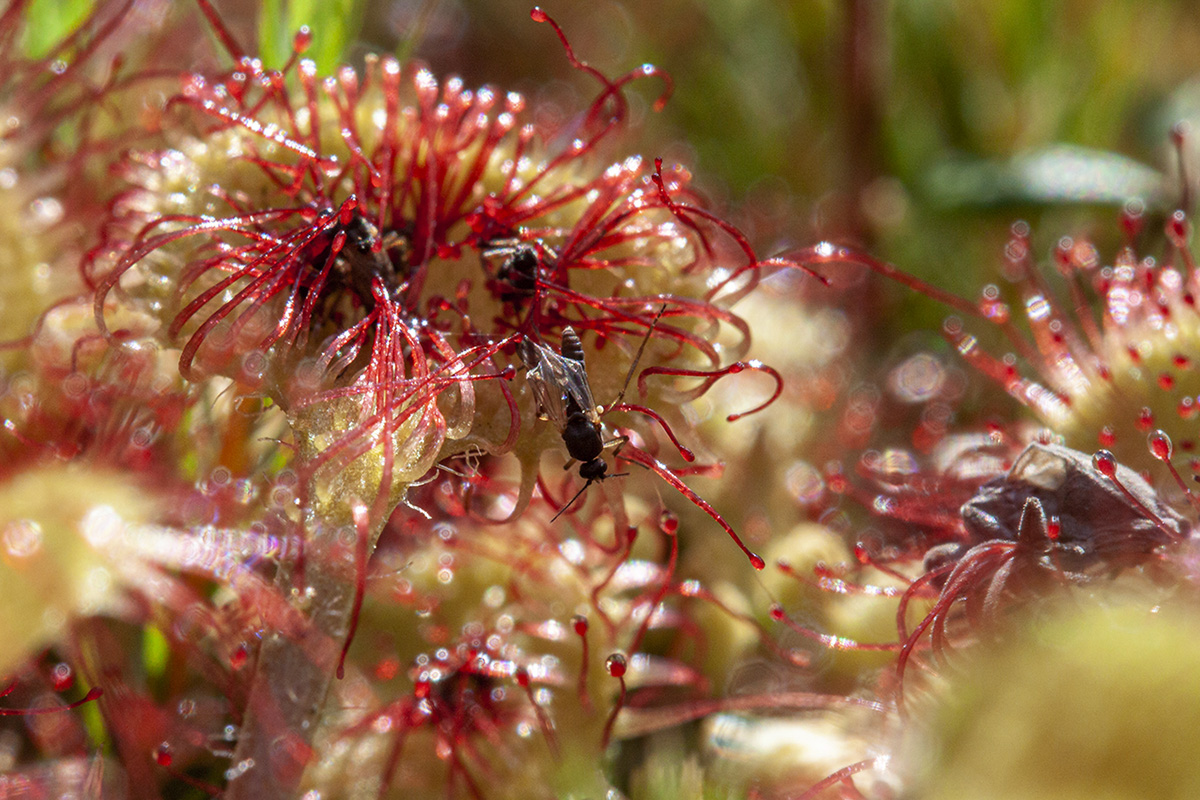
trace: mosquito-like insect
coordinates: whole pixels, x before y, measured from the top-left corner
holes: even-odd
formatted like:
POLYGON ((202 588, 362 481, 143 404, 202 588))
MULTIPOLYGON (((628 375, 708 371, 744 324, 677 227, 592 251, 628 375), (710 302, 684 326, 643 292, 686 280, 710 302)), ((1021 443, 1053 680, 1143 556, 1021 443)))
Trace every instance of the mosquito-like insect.
MULTIPOLYGON (((570 326, 563 329, 560 353, 548 346, 525 339, 519 352, 527 369, 526 378, 536 398, 538 417, 554 423, 572 460, 580 462, 579 475, 587 482, 555 516, 552 521, 571 507, 593 482, 622 476, 628 473, 609 474, 607 464, 601 457, 604 448, 625 441, 622 436, 605 442, 601 418, 602 408, 595 403, 589 383, 582 344, 578 336, 570 326)), ((655 326, 667 307, 663 304, 642 341, 620 392, 610 408, 621 402, 655 326)))

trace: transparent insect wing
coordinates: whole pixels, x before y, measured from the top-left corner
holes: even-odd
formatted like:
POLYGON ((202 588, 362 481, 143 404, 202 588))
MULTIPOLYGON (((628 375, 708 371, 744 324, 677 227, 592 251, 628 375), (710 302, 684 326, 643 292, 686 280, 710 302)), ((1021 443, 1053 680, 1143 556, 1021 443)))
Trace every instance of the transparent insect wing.
POLYGON ((528 369, 526 377, 536 397, 539 418, 551 420, 560 432, 565 429, 573 407, 577 407, 585 413, 590 420, 598 424, 599 420, 584 364, 564 357, 543 345, 527 343, 527 348, 523 350, 522 356, 528 369))

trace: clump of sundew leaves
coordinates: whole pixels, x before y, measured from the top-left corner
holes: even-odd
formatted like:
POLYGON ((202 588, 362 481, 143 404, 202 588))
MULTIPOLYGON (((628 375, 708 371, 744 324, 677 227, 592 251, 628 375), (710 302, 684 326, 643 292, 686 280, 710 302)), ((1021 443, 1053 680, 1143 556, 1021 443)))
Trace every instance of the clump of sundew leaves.
MULTIPOLYGON (((1019 614, 1065 593, 1102 607, 1112 575, 1136 607, 1153 606, 1162 586, 1189 586, 1186 481, 1141 483, 1116 465, 1167 469, 1189 448, 1191 348, 1174 327, 1191 313, 1186 130, 1178 129, 1184 185, 1097 147, 982 148, 953 163, 883 165, 879 129, 853 125, 835 165, 856 158, 866 169, 837 177, 852 202, 844 230, 817 213, 815 237, 757 196, 743 211, 753 237, 719 220, 683 167, 627 158, 600 178, 559 153, 613 154, 596 144, 642 112, 640 95, 569 57, 601 85, 594 103, 531 103, 549 136, 540 153, 518 136, 478 162, 490 203, 389 217, 373 205, 387 179, 371 140, 346 131, 425 98, 425 131, 493 96, 417 70, 366 104, 357 92, 389 86, 386 58, 356 72, 339 68, 373 10, 362 3, 262 4, 255 37, 204 1, 196 12, 216 47, 167 106, 150 101, 138 123, 79 117, 59 103, 42 133, 5 138, 21 167, 12 218, 38 212, 11 270, 32 313, 17 316, 3 403, 9 518, 3 522, 4 570, 48 615, 15 603, 3 623, 19 629, 7 715, 28 726, 36 761, 17 764, 22 778, 48 788, 137 785, 267 796, 301 786, 324 796, 598 794, 617 788, 632 796, 881 794, 918 772, 922 699, 957 691, 938 676, 981 637, 1018 642, 1019 614), (1069 289, 1043 279, 1036 226, 1014 228, 1003 265, 1028 316, 1027 332, 1013 328, 1000 288, 946 329, 962 357, 1040 415, 980 398, 973 375, 932 337, 895 357, 876 353, 905 323, 839 288, 842 268, 878 247, 906 268, 932 249, 917 227, 937 228, 958 262, 980 263, 989 238, 926 223, 941 213, 1125 201, 1124 240, 1112 247, 1074 230, 1047 258, 1069 289), (605 432, 628 441, 603 455, 628 476, 596 482, 574 507, 579 471, 561 469, 562 430, 534 420, 517 350, 529 338, 559 358, 567 325, 581 333, 595 399, 610 404, 634 360, 643 371, 623 404, 600 415, 605 432), (1039 438, 1128 502, 1145 547, 1114 524, 1054 519, 1054 475, 1009 468, 1039 438), (90 207, 77 199, 130 145, 143 176, 173 175, 174 214, 98 186, 90 207), (768 557, 761 583, 742 560, 714 558, 710 514, 768 557), (834 234, 861 248, 797 247, 786 260, 758 259, 749 241, 789 240, 802 246, 834 234), (962 513, 996 494, 1030 501, 990 528, 962 513), (821 353, 793 360, 794 341, 769 325, 797 310, 821 353), (231 173, 187 172, 199 150, 221 139, 231 173), (763 375, 774 377, 781 414, 725 424, 761 402, 763 375), (1015 342, 1016 357, 974 337, 981 314, 1015 342), (277 310, 265 287, 236 280, 286 274, 292 297, 277 310), (778 372, 744 351, 755 336, 785 356, 778 372), (529 281, 514 283, 512 256, 534 252, 529 281), (133 211, 102 234, 75 221, 133 211), (1083 392, 1073 367, 1117 388, 1083 392), (82 253, 86 264, 122 264, 113 274, 69 266, 82 253), (796 267, 821 269, 835 286, 826 290, 796 267), (772 744, 781 739, 811 742, 802 753, 772 744), (336 183, 355 171, 353 199, 336 183), (222 284, 229 263, 246 272, 222 284), (505 770, 519 751, 519 781, 505 770)), ((162 71, 140 72, 87 45, 120 39, 95 23, 132 5, 13 3, 6 18, 9 61, 39 68, 46 83, 13 82, 10 100, 90 98, 118 113, 141 82, 161 88, 162 71)), ((436 173, 449 161, 414 148, 424 184, 456 194, 436 173)), ((870 120, 871 87, 853 83, 841 106, 870 120)), ((859 47, 872 47, 871 18, 849 16, 859 47)), ((912 120, 959 113, 932 103, 912 120)), ((987 127, 970 118, 959 133, 983 138, 987 127)), ((760 32, 779 10, 750 11, 760 32)), ((899 103, 920 78, 901 73, 899 103)), ((733 19, 719 6, 703 22, 733 19)), ((763 38, 778 47, 786 25, 763 38)))

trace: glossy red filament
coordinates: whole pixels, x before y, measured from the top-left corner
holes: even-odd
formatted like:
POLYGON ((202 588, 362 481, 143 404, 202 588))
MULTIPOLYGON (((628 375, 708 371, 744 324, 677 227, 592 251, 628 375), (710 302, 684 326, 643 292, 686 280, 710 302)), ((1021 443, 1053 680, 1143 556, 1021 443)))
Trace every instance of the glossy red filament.
POLYGON ((1193 508, 1200 510, 1200 502, 1187 485, 1171 461, 1173 450, 1171 440, 1163 430, 1156 430, 1148 436, 1148 445, 1153 456, 1159 460, 1163 461, 1176 483, 1185 494, 1193 508))
POLYGON ((611 676, 618 679, 620 684, 619 696, 605 724, 602 739, 602 748, 606 748, 610 742, 612 730, 615 720, 626 700, 627 688, 624 676, 627 670, 627 662, 624 656, 619 653, 613 653, 606 661, 606 668, 611 676))
MULTIPOLYGON (((60 706, 29 708, 20 709, 0 708, 0 716, 16 716, 37 715, 61 712, 75 709, 102 696, 103 690, 99 687, 94 687, 82 698, 74 702, 60 706)), ((15 682, 3 691, 0 695, 1 698, 12 692, 15 687, 15 682)))
POLYGON ((528 671, 525 667, 519 667, 516 673, 516 677, 518 684, 524 691, 528 700, 535 710, 543 735, 552 754, 557 760, 560 750, 554 733, 553 724, 546 710, 537 702, 528 671))
POLYGON ((356 530, 355 551, 355 589, 349 621, 349 629, 341 651, 335 676, 340 680, 344 678, 345 662, 358 625, 365 592, 366 571, 370 542, 370 525, 366 507, 357 503, 353 510, 356 530))
POLYGON ((589 651, 588 632, 589 624, 587 618, 582 615, 575 615, 572 620, 573 631, 580 637, 582 650, 581 655, 581 664, 577 688, 581 706, 586 710, 590 710, 592 706, 590 697, 587 691, 587 683, 589 660, 589 651))
POLYGON ((1179 538, 1179 533, 1165 522, 1126 487, 1117 476, 1117 462, 1112 453, 1106 450, 1099 450, 1092 457, 1093 466, 1119 489, 1127 499, 1161 530, 1173 539, 1179 538))
POLYGON ((790 629, 804 637, 818 642, 828 648, 836 650, 883 651, 892 652, 901 650, 901 645, 897 643, 861 643, 848 638, 827 634, 823 634, 803 626, 788 616, 781 606, 773 603, 769 611, 771 618, 784 623, 790 629))
POLYGON ((783 388, 782 376, 774 369, 757 360, 735 362, 721 369, 709 371, 656 366, 648 367, 639 374, 637 382, 639 395, 646 396, 646 379, 653 375, 667 375, 705 378, 699 386, 682 393, 684 401, 690 401, 702 395, 718 380, 724 376, 749 371, 762 372, 772 377, 775 382, 774 391, 768 399, 759 405, 749 410, 728 415, 727 421, 732 422, 767 408, 781 395, 783 388))
POLYGON ((748 548, 732 527, 712 506, 693 491, 667 466, 635 446, 627 445, 618 458, 640 464, 654 472, 717 522, 747 556, 752 566, 757 570, 762 570, 765 566, 764 560, 748 548))
POLYGON ((656 412, 644 406, 634 404, 620 403, 610 407, 609 411, 630 411, 644 414, 658 423, 685 461, 692 463, 696 460, 695 453, 681 443, 665 420, 656 412))

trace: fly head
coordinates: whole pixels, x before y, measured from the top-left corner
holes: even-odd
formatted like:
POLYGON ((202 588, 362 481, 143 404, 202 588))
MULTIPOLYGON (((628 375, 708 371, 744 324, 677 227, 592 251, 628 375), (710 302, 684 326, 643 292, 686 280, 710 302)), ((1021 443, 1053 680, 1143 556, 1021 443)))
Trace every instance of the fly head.
POLYGON ((579 471, 580 476, 585 479, 588 483, 603 480, 607 477, 607 464, 598 456, 590 460, 580 464, 579 471))

